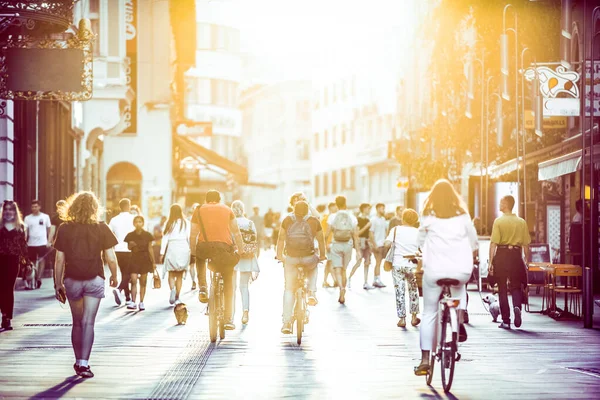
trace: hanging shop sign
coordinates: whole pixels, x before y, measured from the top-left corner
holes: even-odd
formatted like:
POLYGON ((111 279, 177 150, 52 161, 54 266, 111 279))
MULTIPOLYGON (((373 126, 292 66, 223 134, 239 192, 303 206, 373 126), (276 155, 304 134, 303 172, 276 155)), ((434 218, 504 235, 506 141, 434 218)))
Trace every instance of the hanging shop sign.
MULTIPOLYGON (((543 119, 543 127, 544 131, 549 130, 563 130, 567 128, 567 117, 553 116, 555 117, 547 117, 543 119)), ((525 125, 525 129, 535 129, 535 117, 533 111, 526 111, 524 121, 525 125)))
POLYGON ((125 0, 125 7, 126 37, 126 56, 125 60, 126 66, 126 76, 127 84, 134 94, 134 97, 130 104, 125 107, 125 121, 127 126, 123 133, 133 134, 137 134, 137 103, 138 89, 137 80, 138 76, 137 72, 138 56, 138 37, 137 33, 138 23, 138 0, 125 0))
POLYGON ((538 80, 540 93, 543 95, 543 117, 564 116, 575 116, 579 115, 580 107, 578 82, 580 78, 580 74, 575 71, 571 71, 562 66, 557 66, 555 70, 547 66, 538 66, 535 68, 530 68, 525 71, 524 76, 528 81, 533 81, 538 80))
POLYGON ((209 137, 213 135, 213 122, 189 121, 185 121, 177 124, 176 130, 178 134, 191 136, 198 137, 209 137))
POLYGON ((89 100, 92 96, 93 87, 92 42, 93 34, 89 28, 89 20, 81 20, 78 35, 66 35, 59 39, 43 39, 26 36, 11 36, 6 40, 0 43, 0 98, 10 100, 47 100, 80 101, 89 100))

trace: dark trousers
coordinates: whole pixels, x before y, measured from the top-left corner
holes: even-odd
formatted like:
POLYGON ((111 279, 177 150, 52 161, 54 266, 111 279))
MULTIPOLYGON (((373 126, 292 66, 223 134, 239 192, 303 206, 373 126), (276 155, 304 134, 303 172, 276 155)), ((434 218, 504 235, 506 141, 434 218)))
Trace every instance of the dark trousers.
POLYGON ((14 289, 19 270, 19 256, 7 255, 0 255, 0 311, 2 315, 9 319, 13 319, 14 297, 14 289))
MULTIPOLYGON (((222 274, 224 282, 224 289, 225 305, 224 316, 226 321, 230 320, 233 314, 234 298, 234 287, 235 271, 231 268, 223 268, 218 270, 222 274)), ((196 259, 196 267, 198 282, 200 289, 207 288, 206 270, 207 266, 206 260, 196 259)))
POLYGON ((523 298, 523 290, 522 286, 527 283, 526 270, 520 248, 516 249, 498 248, 493 262, 494 270, 494 278, 498 284, 499 296, 499 303, 503 322, 510 323, 511 319, 511 315, 508 297, 508 290, 511 290, 513 307, 522 308, 523 298))
POLYGON ((122 279, 120 285, 118 286, 118 290, 123 290, 125 297, 126 301, 131 301, 130 290, 130 276, 131 252, 115 252, 120 271, 121 271, 122 279))

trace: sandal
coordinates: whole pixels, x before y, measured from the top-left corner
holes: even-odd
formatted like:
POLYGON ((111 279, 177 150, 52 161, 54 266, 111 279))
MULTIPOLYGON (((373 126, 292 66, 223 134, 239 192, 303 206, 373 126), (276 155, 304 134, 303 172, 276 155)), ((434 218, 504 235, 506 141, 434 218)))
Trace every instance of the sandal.
POLYGON ((416 376, 424 376, 430 373, 430 365, 427 363, 421 363, 420 365, 414 368, 414 372, 416 376))

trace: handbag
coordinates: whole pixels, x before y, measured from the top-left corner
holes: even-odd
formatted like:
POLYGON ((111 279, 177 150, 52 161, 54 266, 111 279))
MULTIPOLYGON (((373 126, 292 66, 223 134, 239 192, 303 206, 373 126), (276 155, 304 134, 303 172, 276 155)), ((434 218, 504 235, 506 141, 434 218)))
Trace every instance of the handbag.
POLYGON ((392 270, 393 268, 393 262, 395 250, 396 227, 394 227, 394 232, 393 241, 386 255, 384 263, 384 271, 388 272, 392 270))
POLYGON ((153 288, 156 289, 160 289, 161 287, 162 282, 160 277, 156 271, 155 272, 153 279, 153 288))

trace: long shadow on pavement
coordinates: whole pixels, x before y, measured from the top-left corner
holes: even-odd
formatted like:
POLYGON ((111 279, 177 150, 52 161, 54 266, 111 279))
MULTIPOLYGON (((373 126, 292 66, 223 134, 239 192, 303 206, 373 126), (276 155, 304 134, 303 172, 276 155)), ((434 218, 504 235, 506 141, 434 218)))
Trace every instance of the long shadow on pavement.
POLYGON ((75 375, 65 379, 64 381, 50 388, 31 397, 30 396, 30 400, 35 399, 61 398, 65 395, 74 387, 80 383, 86 380, 75 375))

